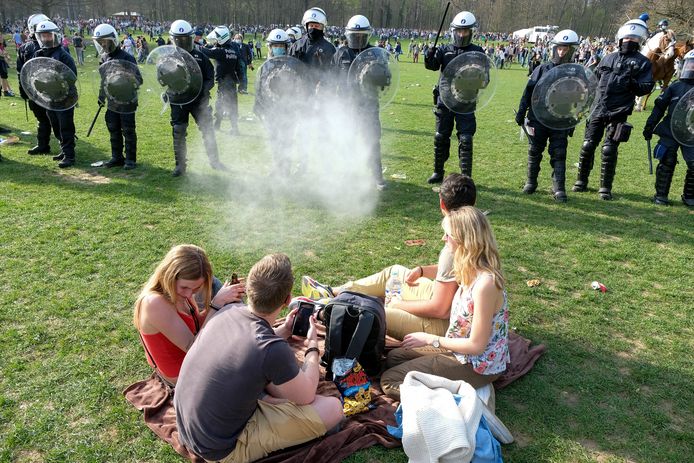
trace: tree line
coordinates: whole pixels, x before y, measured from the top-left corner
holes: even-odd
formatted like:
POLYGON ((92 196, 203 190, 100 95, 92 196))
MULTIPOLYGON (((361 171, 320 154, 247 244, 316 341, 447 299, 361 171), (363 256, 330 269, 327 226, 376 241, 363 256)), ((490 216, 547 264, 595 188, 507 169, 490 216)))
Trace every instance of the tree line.
MULTIPOLYGON (((47 15, 73 19, 83 19, 107 17, 117 12, 136 12, 153 21, 168 21, 180 18, 199 24, 278 24, 287 25, 300 23, 303 12, 310 7, 319 6, 326 11, 330 24, 343 26, 353 14, 362 14, 368 17, 374 27, 383 28, 437 30, 447 2, 443 0, 282 0, 229 0, 223 1, 201 0, 149 0, 144 2, 132 0, 5 0, 0 3, 0 19, 3 23, 25 18, 32 13, 41 12, 47 15)), ((694 29, 694 10, 691 6, 691 0, 639 0, 632 2, 616 0, 453 0, 444 25, 446 26, 457 12, 467 10, 476 14, 481 32, 510 32, 518 29, 542 25, 555 25, 576 30, 580 35, 612 37, 620 25, 630 18, 635 18, 645 11, 651 15, 650 27, 654 28, 659 19, 668 18, 672 27, 680 34, 692 33, 694 29)))

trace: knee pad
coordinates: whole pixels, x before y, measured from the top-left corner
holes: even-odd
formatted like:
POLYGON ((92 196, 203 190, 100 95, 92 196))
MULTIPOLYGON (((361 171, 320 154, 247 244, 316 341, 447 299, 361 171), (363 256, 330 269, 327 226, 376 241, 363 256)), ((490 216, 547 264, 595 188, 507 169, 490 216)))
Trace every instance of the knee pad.
POLYGON ((602 156, 604 160, 610 160, 608 161, 616 160, 618 152, 618 145, 612 144, 605 144, 602 148, 602 156))
POLYGON ((597 146, 597 142, 595 142, 592 140, 584 140, 582 146, 582 150, 587 151, 593 151, 595 150, 597 146))
POLYGON ((556 149, 551 149, 549 150, 550 158, 550 162, 562 161, 566 161, 567 153, 566 148, 554 148, 556 149))
POLYGON ((180 137, 185 138, 185 137, 187 133, 187 128, 188 124, 174 124, 172 130, 173 128, 173 134, 174 138, 178 138, 180 137))
POLYGON ((450 143, 450 137, 447 137, 439 132, 436 132, 434 136, 434 140, 436 144, 443 143, 450 143))
POLYGON ((472 150, 473 144, 473 139, 472 135, 466 134, 460 134, 458 138, 462 149, 468 150, 472 150))

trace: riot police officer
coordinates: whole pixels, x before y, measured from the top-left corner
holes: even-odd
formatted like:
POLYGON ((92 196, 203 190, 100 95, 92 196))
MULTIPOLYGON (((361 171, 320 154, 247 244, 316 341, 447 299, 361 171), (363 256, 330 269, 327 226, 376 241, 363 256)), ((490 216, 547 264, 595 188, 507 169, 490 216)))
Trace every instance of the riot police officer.
POLYGON ((528 138, 529 143, 528 156, 527 180, 523 190, 527 195, 535 192, 537 188, 537 180, 540 169, 543 152, 548 140, 549 144, 550 165, 552 166, 552 189, 555 200, 559 202, 566 202, 565 182, 566 160, 568 137, 573 130, 560 130, 547 128, 537 120, 531 106, 531 98, 535 87, 544 74, 556 66, 571 62, 576 49, 580 42, 578 35, 572 30, 567 29, 556 33, 552 41, 552 60, 536 67, 528 81, 516 114, 516 123, 520 126, 524 125, 527 112, 529 130, 533 132, 528 138))
MULTIPOLYGON (((369 145, 369 156, 370 168, 378 190, 383 190, 386 184, 382 174, 381 149, 380 143, 381 133, 381 125, 379 113, 379 99, 359 97, 359 89, 351 89, 348 84, 341 87, 347 87, 348 93, 341 96, 351 99, 354 107, 358 108, 362 116, 359 120, 360 128, 365 139, 369 145)), ((362 15, 354 15, 348 22, 345 29, 346 46, 340 47, 333 56, 333 63, 337 68, 340 75, 339 82, 344 83, 347 79, 347 74, 354 59, 363 51, 370 48, 369 40, 372 34, 372 28, 368 19, 362 15)))
POLYGON ((659 135, 660 139, 654 151, 655 156, 659 161, 656 171, 654 203, 658 205, 669 205, 668 195, 677 162, 677 150, 680 149, 687 166, 682 200, 688 207, 694 207, 694 146, 684 146, 674 138, 671 127, 671 120, 675 106, 694 86, 694 49, 685 55, 681 72, 678 80, 666 88, 655 101, 654 107, 643 130, 644 139, 651 140, 653 133, 659 135), (665 118, 661 121, 666 110, 665 118))
MULTIPOLYGON (((58 167, 63 168, 72 167, 75 163, 75 139, 74 108, 59 111, 51 110, 45 110, 55 135, 60 139, 61 153, 53 159, 59 161, 58 167)), ((34 57, 44 57, 54 59, 63 63, 77 76, 77 71, 75 63, 71 56, 62 46, 62 35, 57 25, 50 21, 42 21, 36 26, 35 33, 40 48, 34 53, 34 57)))
POLYGON ((600 188, 598 192, 603 200, 612 200, 612 186, 616 169, 619 143, 628 141, 631 125, 626 123, 628 116, 632 113, 636 96, 642 96, 651 92, 654 86, 650 61, 638 51, 649 33, 643 21, 636 19, 627 22, 618 30, 617 37, 619 44, 619 50, 604 57, 596 68, 599 93, 597 104, 587 123, 583 143, 579 157, 578 176, 573 188, 574 193, 587 191, 588 179, 593 166, 595 151, 605 132, 605 137, 602 148, 600 188))
POLYGON ((313 84, 317 87, 326 80, 326 73, 320 71, 328 71, 332 63, 332 58, 336 51, 335 47, 327 40, 323 37, 327 26, 327 17, 325 13, 321 8, 314 7, 305 11, 302 20, 302 24, 306 30, 306 34, 291 45, 289 49, 289 56, 293 56, 308 65, 313 70, 311 78, 313 84))
POLYGON ((189 22, 182 20, 175 20, 170 27, 170 34, 173 44, 185 50, 192 55, 199 66, 202 73, 203 82, 201 91, 193 101, 184 105, 171 104, 171 120, 174 151, 176 166, 172 174, 175 178, 186 173, 187 157, 187 130, 190 115, 192 115, 202 134, 204 144, 211 167, 218 170, 227 170, 226 166, 220 162, 212 118, 212 112, 209 105, 210 91, 214 85, 214 70, 210 61, 203 52, 193 46, 193 29, 189 22))
MULTIPOLYGON (((434 138, 434 173, 428 178, 428 183, 441 183, 444 177, 444 165, 450 154, 450 138, 452 134, 454 123, 456 126, 459 145, 458 154, 461 173, 465 175, 471 176, 473 155, 473 137, 476 131, 476 119, 474 113, 466 114, 458 114, 451 111, 446 107, 439 95, 438 86, 434 88, 436 127, 436 132, 434 138)), ((447 65, 460 54, 468 52, 476 52, 485 53, 481 47, 472 43, 473 34, 477 26, 476 18, 471 12, 463 11, 456 15, 450 25, 452 43, 438 47, 433 47, 428 50, 425 56, 425 68, 430 70, 443 72, 447 65)))
POLYGON ((217 84, 217 99, 215 105, 215 129, 219 130, 225 114, 231 121, 231 135, 238 135, 238 105, 237 86, 241 80, 243 71, 241 61, 240 50, 236 43, 232 42, 229 29, 225 26, 217 26, 211 34, 214 38, 215 46, 211 48, 205 48, 201 49, 205 55, 216 61, 215 76, 217 84))
MULTIPOLYGON (((136 168, 137 140, 135 112, 137 108, 137 100, 132 104, 132 112, 115 111, 111 109, 112 102, 110 100, 105 116, 105 122, 110 134, 111 158, 105 164, 106 168, 124 166, 125 171, 136 168), (125 157, 122 155, 125 149, 125 157)), ((100 63, 103 64, 113 60, 120 60, 129 62, 134 65, 135 77, 140 84, 142 84, 142 77, 139 72, 135 58, 119 47, 120 43, 117 32, 114 27, 109 24, 100 24, 94 29, 92 37, 95 46, 100 56, 100 63)), ((101 86, 98 103, 102 107, 106 102, 106 97, 101 86)))
MULTIPOLYGON (((51 124, 46 113, 46 109, 37 104, 29 98, 21 83, 21 78, 18 78, 20 95, 23 99, 28 101, 28 105, 37 120, 37 145, 29 149, 27 153, 31 155, 50 154, 50 148, 51 124)), ((39 13, 30 16, 27 21, 27 28, 29 32, 29 40, 20 46, 17 56, 16 67, 19 75, 24 64, 34 57, 35 52, 40 49, 35 33, 36 26, 41 22, 50 20, 43 14, 39 13)), ((55 135, 58 140, 60 139, 59 134, 56 129, 55 135)))

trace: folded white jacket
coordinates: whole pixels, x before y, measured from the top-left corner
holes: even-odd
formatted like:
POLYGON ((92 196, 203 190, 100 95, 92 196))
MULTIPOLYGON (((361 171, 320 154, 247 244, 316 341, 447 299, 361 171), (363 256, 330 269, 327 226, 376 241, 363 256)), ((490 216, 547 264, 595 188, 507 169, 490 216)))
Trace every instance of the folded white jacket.
POLYGON ((438 376, 412 371, 407 374, 400 389, 403 423, 403 447, 411 463, 445 462, 467 463, 471 461, 475 448, 475 437, 481 416, 484 415, 491 431, 499 441, 506 444, 513 442, 513 437, 505 426, 477 395, 475 389, 464 381, 454 381, 438 376), (462 398, 457 405, 452 394, 457 394, 462 398))

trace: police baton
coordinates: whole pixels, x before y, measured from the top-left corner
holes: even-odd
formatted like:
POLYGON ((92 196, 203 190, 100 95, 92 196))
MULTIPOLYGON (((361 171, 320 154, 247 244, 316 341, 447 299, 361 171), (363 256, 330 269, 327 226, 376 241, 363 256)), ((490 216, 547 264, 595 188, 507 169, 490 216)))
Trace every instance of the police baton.
POLYGON ((25 108, 25 117, 27 122, 29 121, 28 116, 28 104, 26 99, 24 100, 25 108))
POLYGON ((97 120, 101 110, 103 108, 103 104, 99 104, 99 107, 91 124, 87 133, 87 137, 89 137, 97 120))
POLYGON ((653 168, 652 155, 651 144, 650 140, 646 140, 647 144, 647 148, 649 165, 649 174, 652 175, 653 173, 653 168))
POLYGON ((436 47, 441 33, 445 22, 445 20, 451 4, 451 2, 449 1, 444 12, 435 40, 433 47, 434 48, 436 47))

